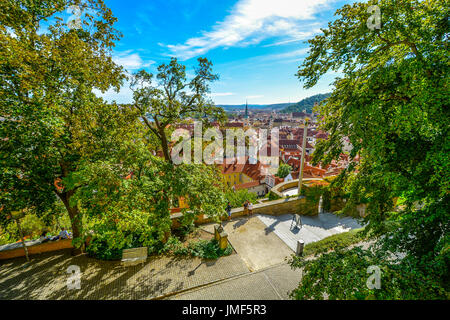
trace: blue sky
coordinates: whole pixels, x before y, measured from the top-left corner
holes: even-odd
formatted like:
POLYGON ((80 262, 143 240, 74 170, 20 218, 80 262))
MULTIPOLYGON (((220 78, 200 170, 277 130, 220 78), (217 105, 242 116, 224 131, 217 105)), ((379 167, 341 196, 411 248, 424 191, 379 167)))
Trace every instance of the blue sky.
MULTIPOLYGON (((330 84, 337 74, 328 74, 313 88, 306 90, 295 76, 298 67, 306 56, 308 47, 305 41, 320 32, 320 27, 326 27, 337 9, 350 1, 330 0, 223 0, 218 1, 206 0, 157 0, 147 1, 127 0, 104 0, 119 21, 116 26, 123 34, 123 38, 116 45, 113 55, 116 62, 121 64, 131 73, 143 68, 154 73, 158 64, 169 61, 171 55, 179 58, 187 67, 188 75, 193 73, 193 69, 199 56, 206 57, 213 62, 214 72, 219 74, 220 79, 211 86, 211 98, 218 104, 243 104, 247 99, 250 104, 263 104, 289 102, 295 102, 314 94, 327 92, 331 90, 330 84)), ((103 96, 107 99, 123 103, 132 101, 131 93, 126 84, 120 93, 108 92, 103 96)))

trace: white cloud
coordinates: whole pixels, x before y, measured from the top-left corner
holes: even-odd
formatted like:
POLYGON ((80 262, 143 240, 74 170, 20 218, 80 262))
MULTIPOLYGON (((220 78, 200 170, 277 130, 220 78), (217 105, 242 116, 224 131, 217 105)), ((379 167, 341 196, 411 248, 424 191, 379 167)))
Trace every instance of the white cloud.
POLYGON ((314 14, 318 12, 328 4, 335 0, 278 0, 274 2, 273 0, 242 0, 237 3, 228 16, 222 21, 218 22, 213 26, 211 31, 203 32, 202 36, 188 39, 184 44, 169 45, 165 46, 171 51, 171 55, 177 56, 181 59, 188 59, 205 53, 212 49, 219 47, 246 46, 259 43, 265 39, 273 37, 283 38, 276 45, 282 44, 305 39, 311 36, 317 29, 317 25, 314 21, 314 14))
POLYGON ((212 93, 208 94, 212 97, 216 97, 229 96, 231 96, 235 94, 231 92, 226 92, 222 93, 218 92, 220 93, 212 93))
POLYGON ((118 64, 123 66, 125 69, 130 70, 134 70, 142 68, 148 67, 154 63, 156 62, 151 60, 147 61, 144 61, 140 56, 138 53, 132 53, 131 49, 120 53, 116 52, 113 56, 113 61, 118 64))
POLYGON ((278 54, 272 54, 264 56, 264 59, 267 60, 275 60, 287 58, 300 57, 305 55, 309 52, 309 48, 302 48, 304 49, 300 49, 282 53, 278 54))

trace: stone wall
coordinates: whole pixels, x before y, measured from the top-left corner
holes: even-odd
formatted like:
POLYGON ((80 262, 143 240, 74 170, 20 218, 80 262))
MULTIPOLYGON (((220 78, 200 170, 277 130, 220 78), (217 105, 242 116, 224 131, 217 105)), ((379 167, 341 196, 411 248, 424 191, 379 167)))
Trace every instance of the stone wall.
MULTIPOLYGON (((285 182, 283 182, 275 186, 271 189, 271 192, 275 193, 276 195, 280 197, 284 197, 283 192, 284 191, 293 188, 298 187, 299 178, 294 180, 292 180, 285 182)), ((313 181, 323 181, 323 179, 321 178, 305 178, 302 180, 304 185, 308 182, 313 181)))
MULTIPOLYGON (((253 214, 275 215, 292 214, 303 214, 301 207, 310 206, 306 201, 305 197, 301 196, 302 197, 297 197, 285 198, 266 202, 261 204, 257 204, 253 205, 253 214)), ((181 226, 179 220, 182 216, 180 212, 176 214, 172 215, 172 227, 177 228, 181 226)), ((244 208, 240 207, 231 210, 231 217, 234 218, 239 217, 244 215, 244 208)), ((196 218, 195 224, 199 225, 212 222, 214 221, 203 215, 196 218)), ((318 213, 318 203, 314 207, 307 211, 312 211, 318 213)), ((224 216, 221 220, 225 220, 228 218, 224 216)))
MULTIPOLYGON (((61 239, 63 240, 51 241, 36 245, 31 246, 27 246, 28 254, 30 255, 39 254, 45 252, 60 250, 64 249, 73 248, 72 243, 72 239, 61 239)), ((0 253, 0 260, 10 259, 13 258, 25 256, 25 252, 23 247, 14 249, 2 251, 0 253)))

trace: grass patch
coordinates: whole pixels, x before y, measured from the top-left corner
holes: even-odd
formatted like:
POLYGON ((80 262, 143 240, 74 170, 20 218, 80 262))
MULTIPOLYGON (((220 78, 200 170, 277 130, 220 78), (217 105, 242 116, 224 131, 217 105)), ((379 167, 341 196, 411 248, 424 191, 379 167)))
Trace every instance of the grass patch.
POLYGON ((342 233, 333 235, 325 238, 319 241, 308 244, 306 244, 304 248, 303 255, 304 256, 314 255, 327 252, 336 248, 337 247, 346 247, 364 240, 364 238, 362 235, 363 227, 358 229, 354 229, 347 232, 342 233))

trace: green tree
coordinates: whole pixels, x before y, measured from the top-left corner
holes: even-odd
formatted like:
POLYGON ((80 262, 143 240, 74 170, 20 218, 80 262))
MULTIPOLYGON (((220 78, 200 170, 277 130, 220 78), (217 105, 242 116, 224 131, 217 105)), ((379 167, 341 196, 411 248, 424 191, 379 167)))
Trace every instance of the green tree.
POLYGON ((281 178, 285 178, 290 173, 292 169, 290 165, 282 163, 278 168, 276 175, 277 176, 281 178))
POLYGON ((2 215, 2 222, 6 223, 9 212, 31 210, 42 214, 57 202, 55 195, 64 203, 71 220, 74 237, 79 238, 82 233, 82 217, 77 205, 71 200, 76 190, 65 186, 66 180, 79 169, 80 164, 86 161, 94 161, 116 151, 117 146, 133 127, 133 122, 137 117, 124 108, 107 104, 93 93, 94 89, 105 91, 112 87, 118 89, 124 77, 122 69, 113 62, 110 54, 115 42, 121 35, 112 27, 116 19, 101 0, 74 1, 64 0, 46 1, 4 0, 0 5, 0 111, 0 180, 2 215), (61 16, 70 5, 79 5, 87 14, 83 17, 80 29, 70 29, 61 16), (49 27, 44 29, 43 22, 49 27))
POLYGON ((304 111, 302 110, 306 110, 307 113, 311 113, 315 110, 313 110, 315 104, 321 102, 326 99, 330 96, 330 92, 325 94, 319 94, 303 99, 297 103, 288 106, 284 108, 279 112, 283 113, 302 112, 304 111))
POLYGON ((118 159, 110 158, 93 163, 86 163, 83 168, 74 173, 68 183, 69 187, 77 190, 73 198, 79 205, 80 209, 89 219, 87 227, 93 231, 92 248, 87 250, 95 256, 104 259, 117 258, 122 249, 138 246, 147 246, 154 252, 165 242, 170 235, 172 224, 170 209, 175 206, 175 200, 184 197, 189 207, 181 209, 182 216, 179 220, 183 226, 191 225, 197 216, 202 214, 217 220, 224 211, 225 201, 222 190, 216 184, 219 172, 212 166, 189 164, 183 164, 177 167, 159 157, 153 156, 147 145, 145 139, 136 139, 127 146, 122 146, 123 150, 118 159))
MULTIPOLYGON (((331 133, 329 139, 318 143, 313 158, 315 163, 322 161, 325 165, 343 153, 342 138, 348 137, 353 147, 350 153, 351 164, 333 183, 350 195, 345 208, 352 208, 359 203, 367 203, 366 231, 376 240, 375 260, 367 250, 355 256, 355 251, 345 249, 336 260, 337 254, 325 254, 305 267, 306 275, 293 295, 298 298, 320 297, 321 293, 337 299, 355 298, 363 289, 365 265, 361 260, 367 258, 384 267, 383 289, 374 291, 375 298, 401 298, 400 291, 408 292, 404 298, 445 298, 448 291, 449 241, 449 125, 449 101, 448 8, 444 0, 417 1, 413 0, 381 0, 342 6, 336 13, 338 18, 310 42, 310 53, 298 70, 298 76, 309 89, 328 71, 340 71, 344 74, 334 82, 335 88, 325 104, 320 104, 321 128, 331 133), (381 11, 381 29, 370 30, 366 23, 370 15, 367 10, 370 5, 378 5, 381 11), (332 284, 328 279, 334 279, 333 272, 349 275, 332 284), (398 209, 393 208, 396 197, 403 203, 398 209), (427 279, 422 286, 418 279, 427 279)), ((300 263, 295 258, 293 264, 300 263)))
MULTIPOLYGON (((175 125, 190 117, 196 118, 200 120, 206 120, 210 117, 223 121, 225 114, 222 108, 216 107, 212 101, 207 99, 206 95, 209 91, 209 83, 218 79, 217 75, 212 73, 212 63, 205 58, 198 58, 198 66, 195 70, 195 75, 192 79, 188 81, 186 75, 186 67, 178 62, 176 58, 172 58, 169 64, 160 64, 157 69, 156 81, 153 81, 153 75, 144 70, 137 72, 132 78, 131 88, 133 92, 134 101, 133 105, 138 111, 143 121, 152 134, 154 134, 160 142, 162 151, 166 161, 172 162, 170 155, 170 150, 168 134, 170 127, 175 125)), ((205 125, 209 125, 209 121, 205 121, 205 125)))
POLYGON ((244 202, 249 201, 254 204, 257 202, 257 198, 256 194, 250 192, 246 189, 242 189, 236 191, 230 190, 225 193, 225 197, 228 203, 229 201, 232 208, 242 207, 244 203, 244 202))

